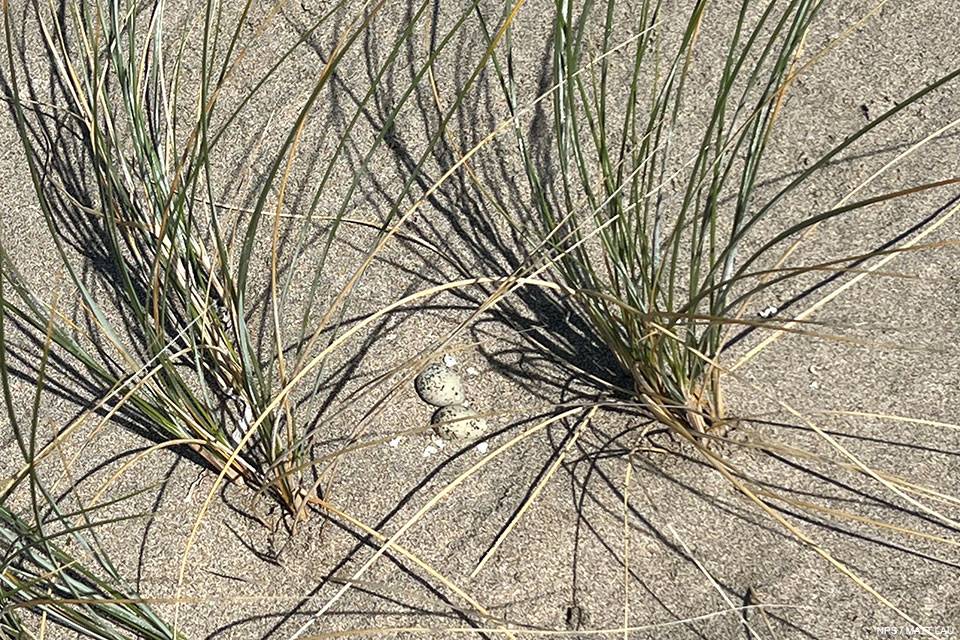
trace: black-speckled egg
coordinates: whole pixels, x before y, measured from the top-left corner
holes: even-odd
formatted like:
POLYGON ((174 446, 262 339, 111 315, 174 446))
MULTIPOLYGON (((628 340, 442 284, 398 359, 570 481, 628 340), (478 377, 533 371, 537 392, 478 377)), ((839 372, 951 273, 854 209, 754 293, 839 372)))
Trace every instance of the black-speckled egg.
POLYGON ((430 404, 441 407, 463 403, 465 398, 462 384, 458 375, 446 366, 438 363, 434 363, 427 366, 417 377, 415 381, 415 389, 422 400, 430 404))
POLYGON ((461 405, 457 404, 443 407, 437 410, 434 414, 431 421, 438 436, 445 440, 465 440, 477 438, 486 431, 487 425, 485 418, 478 417, 476 412, 461 405))

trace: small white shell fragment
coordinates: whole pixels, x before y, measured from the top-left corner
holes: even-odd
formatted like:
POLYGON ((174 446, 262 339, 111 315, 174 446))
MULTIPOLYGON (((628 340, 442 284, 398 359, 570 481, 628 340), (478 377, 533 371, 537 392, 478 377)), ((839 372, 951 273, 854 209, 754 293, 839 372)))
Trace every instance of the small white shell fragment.
POLYGON ((760 317, 765 319, 770 318, 776 315, 779 311, 778 307, 772 305, 767 307, 758 313, 760 317))
POLYGON ((437 448, 431 445, 425 447, 423 453, 423 457, 429 457, 438 452, 437 448))
POLYGON ((423 401, 436 406, 441 407, 463 403, 465 398, 463 388, 459 376, 449 368, 439 363, 434 363, 427 366, 417 377, 414 385, 418 394, 423 401))
POLYGON ((488 442, 484 441, 479 443, 478 443, 475 448, 479 453, 484 454, 486 453, 489 447, 489 446, 488 442))
POLYGON ((388 442, 389 447, 397 448, 402 440, 404 438, 401 436, 397 436, 388 442))
POLYGON ((486 432, 487 424, 485 419, 478 417, 476 412, 461 405, 450 405, 437 410, 434 414, 431 421, 437 434, 445 440, 463 440, 475 438, 486 432))
POLYGON ((818 381, 814 381, 809 384, 810 388, 815 390, 820 389, 820 382, 818 381))
POLYGON ((235 427, 231 431, 230 435, 234 442, 235 443, 239 443, 242 439, 251 425, 254 421, 254 415, 250 404, 243 400, 243 416, 235 427))
POLYGON ((443 362, 447 367, 452 368, 457 365, 457 360, 453 356, 449 354, 445 354, 443 357, 443 362))
POLYGON ((470 375, 475 376, 479 375, 479 371, 474 367, 470 366, 471 367, 467 367, 466 372, 470 375))

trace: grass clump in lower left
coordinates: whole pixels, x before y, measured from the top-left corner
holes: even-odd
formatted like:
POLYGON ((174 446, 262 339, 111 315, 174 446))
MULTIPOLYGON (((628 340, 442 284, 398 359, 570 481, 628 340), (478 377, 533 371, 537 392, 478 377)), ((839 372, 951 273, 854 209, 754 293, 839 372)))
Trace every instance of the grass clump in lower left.
MULTIPOLYGON (((22 458, 22 471, 0 484, 0 636, 19 639, 44 638, 54 624, 97 640, 147 639, 152 640, 180 640, 184 638, 164 620, 125 582, 100 543, 97 529, 138 518, 138 514, 108 517, 103 515, 103 507, 111 507, 133 496, 125 496, 99 504, 77 505, 76 509, 68 509, 41 478, 38 462, 41 397, 45 390, 51 343, 49 327, 38 369, 29 420, 22 420, 16 413, 6 349, 0 349, 0 392, 5 408, 4 415, 22 458)), ((6 320, 0 313, 0 345, 6 345, 6 320)), ((0 280, 0 306, 6 302, 4 281, 0 280)), ((76 498, 71 490, 66 495, 76 498)))

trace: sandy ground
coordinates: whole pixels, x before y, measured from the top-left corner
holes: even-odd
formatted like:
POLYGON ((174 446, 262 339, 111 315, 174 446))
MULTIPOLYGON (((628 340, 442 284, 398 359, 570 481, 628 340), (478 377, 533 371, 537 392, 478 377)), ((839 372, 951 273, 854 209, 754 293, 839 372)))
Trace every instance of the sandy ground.
MULTIPOLYGON (((363 637, 461 636, 456 629, 497 627, 432 572, 440 573, 498 620, 523 628, 561 631, 569 637, 630 626, 629 638, 869 638, 908 633, 905 622, 758 508, 684 446, 660 431, 638 438, 647 421, 639 411, 605 406, 585 426, 577 415, 558 421, 505 449, 431 508, 397 542, 418 561, 394 550, 383 554, 321 618, 313 617, 380 548, 361 528, 344 520, 313 517, 289 537, 269 499, 251 506, 252 491, 235 485, 214 490, 215 474, 181 449, 161 450, 141 460, 110 487, 108 497, 152 487, 104 514, 144 514, 143 518, 102 529, 101 537, 123 575, 144 598, 185 598, 156 608, 191 638, 287 638, 311 619, 310 633, 336 636, 352 629, 371 629, 363 637), (470 574, 562 453, 556 472, 478 576, 470 574), (184 551, 204 497, 214 492, 186 561, 184 551), (256 510, 276 531, 250 516, 256 510)), ((933 488, 943 495, 914 496, 948 517, 958 518, 960 428, 835 413, 888 414, 952 423, 960 386, 958 248, 947 247, 897 256, 884 270, 912 277, 865 277, 814 314, 819 330, 875 343, 868 345, 792 335, 780 338, 726 379, 730 413, 744 419, 732 437, 754 432, 841 459, 810 426, 822 429, 861 463, 933 488)), ((581 377, 570 363, 608 381, 616 374, 583 320, 559 298, 532 290, 477 318, 448 345, 475 408, 496 413, 485 453, 470 444, 425 454, 432 441, 422 433, 344 456, 330 500, 339 510, 389 537, 459 475, 564 405, 596 401, 603 389, 581 377)), ((896 606, 945 637, 960 630, 960 563, 955 532, 873 479, 833 465, 769 455, 731 446, 724 451, 745 473, 794 498, 950 540, 943 543, 780 503, 781 514, 896 606)), ((853 130, 960 60, 960 16, 948 2, 893 1, 846 38, 800 79, 786 103, 768 172, 771 190, 853 130)), ((525 251, 465 177, 458 174, 407 224, 404 234, 437 248, 446 261, 407 239, 391 243, 357 292, 352 313, 362 315, 417 289, 471 275, 503 276, 525 251)), ((376 401, 371 395, 344 406, 349 394, 450 331, 483 299, 479 290, 441 295, 392 315, 332 358, 334 415, 324 434, 334 447, 376 401)), ((292 117, 333 38, 328 32, 295 58, 252 106, 250 119, 219 157, 224 200, 242 206, 292 117), (237 172, 237 162, 250 158, 249 172, 237 172)), ((938 190, 826 224, 799 251, 797 263, 859 253, 931 229, 924 242, 957 240, 956 191, 938 190)), ((29 183, 13 123, 6 111, 0 122, 0 231, 6 250, 44 297, 63 279, 29 183)), ((959 116, 956 82, 845 154, 786 210, 830 206, 899 153, 959 116)), ((118 468, 152 443, 135 424, 110 424, 95 434, 92 422, 63 446, 66 458, 81 453, 59 486, 69 504, 88 501, 118 468)), ((303 161, 292 178, 288 206, 293 213, 305 207, 324 158, 339 141, 329 133, 354 111, 351 81, 368 73, 362 57, 349 59, 303 135, 303 161)), ((399 118, 397 143, 379 155, 355 202, 358 218, 379 220, 426 135, 417 118, 437 119, 427 92, 399 118)), ((864 195, 955 176, 960 145, 953 131, 926 145, 873 184, 864 195)), ((533 97, 547 52, 543 36, 551 3, 530 2, 518 17, 520 85, 533 97)), ((507 206, 521 206, 520 168, 508 138, 490 145, 473 164, 482 180, 507 206)), ((475 102, 450 127, 463 149, 474 144, 507 115, 493 78, 482 76, 475 102)), ((405 383, 368 424, 368 436, 384 437, 428 422, 430 411, 405 383)), ((813 277, 766 293, 748 312, 774 305, 784 314, 799 313, 852 278, 813 277)), ((315 10, 291 4, 278 15, 243 72, 250 75, 301 31, 315 10)), ((62 391, 43 395, 41 424, 52 433, 80 413, 91 395, 62 372, 62 391)), ((808 39, 807 50, 817 52, 870 9, 870 2, 829 4, 808 39)), ((483 46, 464 35, 436 78, 441 97, 462 84, 483 46)), ((343 285, 373 234, 350 226, 334 248, 330 285, 343 285)), ((397 72, 358 127, 354 148, 363 150, 408 78, 397 72)), ((402 22, 405 7, 389 7, 361 48, 366 57, 384 56, 390 26, 402 22)), ((33 386, 29 375, 15 381, 17 412, 27 416, 33 386)), ((5 426, 0 477, 17 468, 18 456, 5 426)), ((730 365, 765 336, 753 333, 729 350, 730 365)), ((195 8, 168 9, 171 30, 193 17, 195 8)), ((719 33, 730 17, 722 7, 709 16, 719 33)), ((39 69, 44 62, 34 40, 24 54, 39 69)), ((25 337, 13 338, 27 359, 37 353, 25 337)), ((436 180, 444 163, 431 158, 425 172, 436 180)), ((342 185, 353 176, 347 162, 333 179, 342 185)), ((711 96, 707 81, 689 99, 711 96)), ((63 468, 53 464, 44 473, 55 479, 63 468)), ((257 253, 259 270, 268 267, 266 253, 257 253)), ((709 38, 700 54, 709 61, 709 38)))

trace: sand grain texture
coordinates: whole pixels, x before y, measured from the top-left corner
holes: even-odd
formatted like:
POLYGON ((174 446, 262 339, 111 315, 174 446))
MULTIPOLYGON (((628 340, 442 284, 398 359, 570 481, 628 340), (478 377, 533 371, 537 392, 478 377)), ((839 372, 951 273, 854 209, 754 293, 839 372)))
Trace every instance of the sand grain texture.
MULTIPOLYGON (((578 430, 579 418, 558 421, 503 452, 442 500, 397 542, 471 595, 494 617, 521 628, 571 631, 618 629, 624 622, 624 578, 627 574, 629 638, 875 638, 879 628, 906 624, 764 514, 688 449, 663 432, 637 439, 647 420, 638 412, 605 407, 597 412, 542 492, 476 578, 470 574, 578 430), (769 609, 710 614, 751 604, 754 592, 769 609)), ((485 298, 483 288, 445 293, 390 315, 330 358, 330 415, 316 453, 327 453, 346 441, 380 395, 397 384, 395 395, 365 425, 365 436, 385 441, 341 458, 329 502, 389 537, 459 474, 563 405, 595 402, 601 389, 575 375, 571 363, 607 379, 614 367, 569 302, 542 291, 525 290, 472 321, 442 352, 453 353, 472 409, 491 414, 487 455, 470 444, 450 443, 429 457, 431 410, 416 397, 408 372, 354 402, 350 394, 446 335, 485 298), (396 433, 420 426, 425 430, 389 443, 396 433)), ((824 413, 828 410, 888 414, 954 423, 960 386, 958 246, 900 255, 886 268, 912 278, 868 277, 812 316, 823 332, 903 345, 896 348, 856 345, 796 335, 784 336, 728 378, 727 403, 746 429, 839 457, 783 405, 795 408, 870 466, 960 496, 960 429, 824 413)), ((379 547, 355 525, 313 515, 290 536, 280 508, 265 497, 253 505, 250 488, 228 485, 217 489, 187 558, 182 591, 177 576, 193 523, 216 475, 196 456, 176 448, 151 454, 118 480, 103 499, 157 485, 103 514, 148 513, 143 519, 104 527, 99 535, 123 576, 144 598, 189 598, 189 602, 156 606, 190 638, 290 638, 379 547)), ((787 99, 766 169, 772 191, 856 128, 960 60, 960 15, 948 2, 892 1, 801 77, 787 99)), ((530 251, 460 170, 403 227, 404 238, 393 239, 358 287, 349 314, 359 318, 417 290, 466 277, 507 275, 530 251)), ((952 546, 781 505, 783 514, 921 624, 960 629, 960 553, 952 546)), ((400 553, 389 550, 310 629, 331 636, 355 628, 429 627, 437 632, 401 631, 361 637, 464 637, 445 628, 491 627, 470 605, 400 553)), ((249 127, 239 127, 215 160, 224 202, 249 208, 250 196, 337 36, 332 30, 312 38, 249 107, 249 127)), ((957 537, 871 479, 816 462, 807 467, 731 446, 724 450, 743 471, 792 496, 935 535, 957 537)), ((407 8, 389 5, 341 68, 305 127, 283 212, 302 212, 370 73, 369 61, 382 58, 407 8)), ((785 208, 785 217, 831 206, 906 147, 960 116, 960 86, 955 81, 843 155, 785 208)), ((10 257, 44 298, 66 282, 37 206, 11 116, 6 110, 0 120, 0 235, 10 257)), ((876 248, 956 208, 956 188, 887 203, 824 225, 799 251, 792 264, 821 261, 876 248)), ((398 117, 393 140, 379 152, 351 202, 350 216, 380 222, 438 121, 431 93, 423 86, 398 117)), ((63 445, 65 457, 86 446, 72 468, 72 500, 88 501, 119 466, 153 443, 137 425, 110 423, 85 445, 92 423, 63 445)), ((515 42, 522 99, 531 102, 546 72, 550 3, 530 1, 519 14, 515 42)), ((330 215, 415 64, 382 82, 319 209, 330 215)), ((951 130, 869 186, 867 195, 957 175, 960 138, 951 130)), ((527 206, 521 166, 508 131, 470 161, 482 183, 507 207, 527 206)), ((448 127, 451 140, 467 150, 508 116, 496 79, 487 73, 448 127)), ((308 25, 315 10, 294 2, 280 11, 246 60, 228 102, 308 25)), ((370 229, 347 225, 332 248, 329 281, 315 305, 322 310, 359 264, 376 235, 370 229)), ((752 316, 771 304, 787 315, 799 313, 850 277, 827 283, 817 273, 764 293, 746 312, 752 316)), ((76 417, 94 396, 62 370, 50 374, 62 388, 43 394, 41 424, 52 432, 76 417)), ((473 28, 438 61, 438 92, 450 101, 484 48, 473 28)), ((872 7, 870 2, 828 3, 808 39, 807 52, 819 50, 872 7)), ((17 415, 29 415, 38 345, 18 331, 10 339, 24 374, 13 381, 17 415)), ((265 226, 252 268, 262 292, 268 289, 270 225, 265 226)), ((21 460, 3 416, 0 477, 13 472, 21 460)), ((427 187, 452 165, 450 147, 426 162, 423 180, 427 187)), ((198 9, 185 3, 166 9, 171 33, 189 23, 198 9)), ((694 105, 712 99, 709 63, 687 100, 694 105)), ((41 78, 45 62, 33 33, 21 51, 41 78)), ((960 215, 939 227, 924 242, 957 241, 960 215)), ((304 304, 310 280, 306 271, 294 274, 290 305, 304 304)), ((706 32, 717 33, 736 15, 719 3, 706 32)), ((755 332, 728 350, 730 365, 763 337, 755 332)), ((420 28, 407 55, 422 64, 426 42, 420 28)), ((957 502, 922 499, 957 519, 957 502)), ((63 467, 51 461, 43 476, 56 479, 63 467)), ((699 54, 707 61, 717 45, 707 40, 699 54)), ((444 10, 436 18, 439 31, 452 14, 444 10)), ((69 294, 60 304, 77 314, 69 294)), ((270 309, 264 294, 254 311, 270 309)), ((312 250, 323 244, 318 224, 312 250)), ((46 637, 73 637, 61 628, 46 637)))

